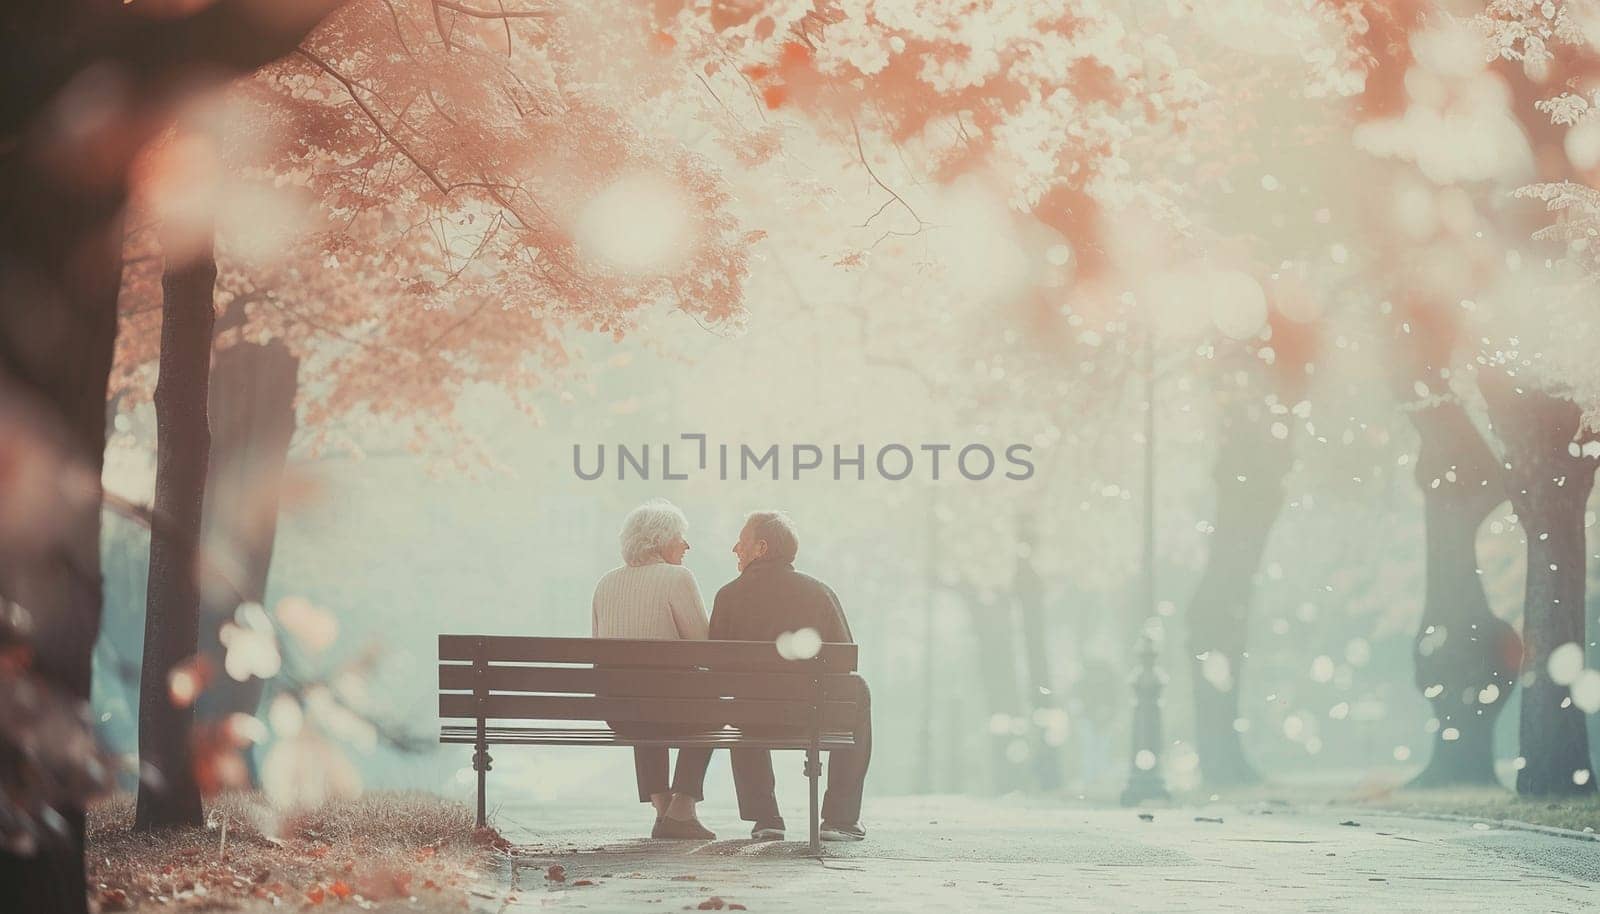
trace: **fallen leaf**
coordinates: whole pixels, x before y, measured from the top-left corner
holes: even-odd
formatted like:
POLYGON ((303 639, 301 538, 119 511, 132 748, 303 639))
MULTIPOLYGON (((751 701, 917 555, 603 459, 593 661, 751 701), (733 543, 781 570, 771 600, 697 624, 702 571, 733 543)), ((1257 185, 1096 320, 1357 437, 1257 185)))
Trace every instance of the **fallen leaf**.
POLYGON ((579 879, 572 884, 575 886, 592 886, 596 884, 594 881, 587 879, 579 879))
POLYGON ((711 896, 698 905, 698 910, 723 910, 726 906, 726 902, 721 898, 717 896, 711 896))

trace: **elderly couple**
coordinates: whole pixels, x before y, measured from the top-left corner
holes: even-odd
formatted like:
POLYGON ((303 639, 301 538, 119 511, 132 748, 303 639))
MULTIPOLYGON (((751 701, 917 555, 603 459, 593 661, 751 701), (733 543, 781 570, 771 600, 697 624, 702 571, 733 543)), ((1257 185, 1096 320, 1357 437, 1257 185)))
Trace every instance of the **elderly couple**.
MULTIPOLYGON (((827 585, 793 568, 799 542, 790 519, 779 511, 750 513, 733 548, 740 575, 717 592, 709 622, 695 577, 681 562, 689 549, 684 512, 666 500, 654 500, 629 513, 620 536, 625 565, 606 573, 598 582, 593 601, 593 637, 773 641, 786 632, 812 627, 825 642, 849 642, 853 639, 836 595, 827 585)), ((639 800, 653 804, 656 814, 652 838, 715 839, 695 815, 712 751, 708 748, 680 748, 670 785, 667 747, 634 747, 639 800)), ((870 711, 863 692, 862 718, 854 748, 830 750, 827 790, 821 812, 821 838, 831 841, 860 841, 866 834, 859 823, 864 781, 870 756, 870 711)), ((785 825, 778 809, 770 751, 732 748, 730 754, 741 819, 753 822, 752 837, 757 840, 783 840, 785 825)))

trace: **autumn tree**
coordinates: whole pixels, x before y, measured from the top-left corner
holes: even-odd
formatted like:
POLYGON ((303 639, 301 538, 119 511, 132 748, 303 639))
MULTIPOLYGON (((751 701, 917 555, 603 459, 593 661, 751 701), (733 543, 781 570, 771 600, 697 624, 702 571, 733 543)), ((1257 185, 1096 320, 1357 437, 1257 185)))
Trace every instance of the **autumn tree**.
POLYGON ((1507 494, 1528 539, 1528 577, 1523 612, 1521 763, 1517 778, 1519 793, 1592 791, 1582 714, 1571 714, 1566 682, 1550 682, 1550 654, 1572 636, 1582 641, 1582 601, 1584 532, 1563 518, 1583 508, 1594 470, 1581 456, 1579 372, 1558 367, 1570 316, 1557 304, 1570 296, 1561 272, 1523 269, 1523 263, 1562 260, 1544 241, 1562 239, 1563 228, 1541 230, 1535 210, 1517 197, 1537 197, 1562 210, 1578 196, 1562 192, 1591 173, 1596 162, 1577 125, 1588 105, 1582 94, 1594 77, 1596 57, 1574 4, 1494 2, 1460 18, 1431 4, 1335 4, 1349 16, 1351 44, 1367 81, 1357 108, 1357 146, 1385 163, 1371 210, 1393 226, 1371 225, 1398 245, 1378 259, 1398 330, 1397 389, 1413 388, 1411 413, 1422 443, 1417 474, 1428 506, 1428 604, 1417 639, 1418 685, 1435 704, 1441 724, 1434 757, 1421 783, 1491 780, 1489 732, 1518 669, 1516 637, 1487 612, 1470 535, 1507 494), (1475 373, 1501 453, 1494 456, 1459 403, 1475 373), (1451 357, 1460 325, 1470 326, 1476 344, 1451 357), (1532 350, 1541 370, 1530 371, 1523 353, 1532 350), (1564 564, 1545 555, 1552 548, 1568 558, 1564 564))
MULTIPOLYGON (((1 350, 8 386, 46 430, 18 440, 53 442, 51 463, 94 488, 104 449, 106 386, 116 328, 116 295, 121 243, 120 212, 129 162, 144 140, 161 127, 176 92, 208 74, 247 71, 287 51, 334 3, 306 3, 266 16, 263 4, 225 2, 187 11, 80 3, 25 3, 8 5, 3 28, 9 85, 26 88, 8 94, 4 110, 6 226, 0 244, 1 350)), ((27 552, 7 547, 1 591, 30 621, 7 626, 7 642, 24 642, 29 660, 9 673, 28 682, 5 692, 61 702, 55 720, 69 721, 88 699, 89 667, 101 604, 98 571, 99 508, 93 498, 46 509, 71 519, 58 533, 27 552)), ((83 911, 83 798, 68 777, 65 790, 7 789, 8 802, 37 802, 13 816, 0 861, 2 893, 32 911, 83 911)), ((7 751, 3 763, 8 784, 35 784, 23 756, 7 751)), ((90 763, 82 757, 66 759, 67 771, 90 763)))
MULTIPOLYGON (((1562 326, 1571 320, 1560 306, 1568 297, 1557 274, 1534 281, 1526 294, 1545 300, 1518 304, 1525 322, 1544 325, 1534 339, 1545 342, 1537 359, 1524 355, 1519 336, 1503 339, 1479 359, 1489 365, 1478 378, 1495 434, 1503 445, 1509 496, 1527 538, 1527 573, 1523 614, 1524 673, 1519 730, 1521 763, 1515 783, 1522 795, 1594 794, 1596 787, 1584 711, 1575 704, 1571 687, 1582 669, 1587 549, 1584 516, 1600 455, 1592 428, 1585 428, 1573 381, 1584 372, 1561 354, 1567 344, 1562 326), (1563 670, 1563 654, 1578 656, 1577 670, 1563 670)), ((1473 22, 1495 58, 1488 70, 1506 86, 1508 115, 1524 137, 1541 186, 1590 180, 1600 174, 1594 154, 1576 139, 1561 104, 1573 88, 1582 91, 1600 79, 1600 52, 1584 25, 1590 11, 1567 1, 1538 6, 1493 0, 1473 22)), ((1500 217, 1511 234, 1533 239, 1535 256, 1552 239, 1540 233, 1538 207, 1513 202, 1500 217)))
POLYGON ((209 248, 183 258, 171 257, 162 272, 162 327, 160 379, 155 392, 158 450, 153 511, 162 521, 152 529, 139 711, 139 737, 142 774, 135 820, 137 829, 202 824, 203 815, 189 757, 191 709, 187 681, 177 668, 193 656, 198 634, 200 527, 210 441, 207 408, 216 264, 209 248))
POLYGON ((1405 72, 1421 66, 1411 44, 1430 16, 1428 3, 1343 6, 1367 25, 1353 32, 1351 50, 1364 77, 1349 106, 1357 150, 1363 155, 1361 223, 1376 242, 1370 249, 1378 317, 1389 333, 1388 372, 1395 397, 1418 437, 1413 476, 1424 501, 1424 601, 1413 644, 1415 686, 1432 703, 1436 721, 1432 754, 1413 785, 1494 784, 1493 723, 1510 698, 1520 664, 1521 645, 1515 630, 1492 611, 1482 582, 1476 541, 1482 525, 1507 499, 1505 472, 1469 412, 1470 396, 1454 383, 1462 331, 1461 300, 1470 300, 1493 281, 1497 249, 1484 238, 1485 221, 1428 217, 1438 195, 1438 167, 1409 155, 1393 156, 1373 147, 1372 141, 1403 121, 1408 104, 1405 72), (1446 257, 1452 269, 1439 268, 1446 257))
POLYGON ((1476 540, 1483 523, 1506 501, 1506 472, 1444 376, 1449 354, 1439 350, 1454 337, 1447 330, 1429 325, 1419 312, 1408 322, 1415 337, 1397 357, 1403 367, 1410 353, 1431 353, 1432 358, 1399 375, 1414 378, 1405 409, 1419 441, 1414 477, 1424 499, 1425 573, 1424 606, 1414 644, 1415 684, 1432 703, 1440 724, 1428 764, 1412 784, 1423 787, 1464 783, 1495 784, 1493 740, 1494 723, 1515 686, 1521 659, 1521 641, 1513 628, 1492 612, 1481 579, 1476 540))
MULTIPOLYGON (((826 143, 853 158, 876 199, 861 216, 858 237, 844 241, 831 258, 847 271, 869 262, 882 250, 899 251, 946 234, 973 238, 975 250, 996 253, 984 280, 962 285, 974 300, 996 308, 1005 324, 1049 340, 1071 338, 1060 299, 1077 297, 1073 281, 1087 285, 1114 273, 1108 254, 1106 208, 1163 208, 1163 201, 1129 173, 1133 149, 1153 136, 1171 136, 1205 93, 1159 30, 1132 27, 1110 3, 1043 4, 989 21, 980 33, 968 28, 973 11, 964 8, 824 3, 798 7, 757 3, 703 7, 658 3, 659 36, 641 35, 637 41, 696 68, 727 109, 753 109, 752 121, 802 114, 826 143), (924 181, 960 197, 993 199, 997 214, 984 205, 955 207, 911 189, 924 181)), ((1009 568, 1015 587, 957 585, 973 616, 974 643, 993 721, 1021 721, 1024 733, 1041 734, 1028 721, 1057 717, 1047 646, 1054 616, 1037 576, 1038 551, 1009 568)), ((1040 785, 1053 786, 1058 778, 1055 746, 1037 741, 1032 750, 1040 785)), ((1017 735, 995 723, 995 770, 1008 771, 1007 750, 1017 735)), ((909 357, 913 373, 936 376, 943 366, 923 364, 938 347, 909 357)), ((958 376, 934 388, 949 393, 968 380, 958 376)), ((1075 364, 1065 352, 1057 352, 1057 366, 1075 364)))
POLYGON ((1248 653, 1249 623, 1257 575, 1268 538, 1285 503, 1285 483, 1294 462, 1290 430, 1307 407, 1308 367, 1316 356, 1316 334, 1275 314, 1262 338, 1233 346, 1217 365, 1216 389, 1219 429, 1213 473, 1216 501, 1207 532, 1209 544, 1205 565, 1188 606, 1187 631, 1195 700, 1195 746, 1206 785, 1225 786, 1254 783, 1260 778, 1241 747, 1239 686, 1248 653))
POLYGON ((1520 734, 1522 762, 1517 774, 1517 792, 1528 795, 1585 794, 1594 792, 1584 711, 1574 704, 1570 687, 1577 673, 1562 670, 1563 665, 1583 666, 1585 565, 1584 511, 1597 463, 1593 446, 1586 454, 1582 445, 1598 440, 1591 434, 1581 435, 1581 409, 1570 400, 1556 396, 1495 368, 1479 378, 1497 433, 1505 444, 1511 502, 1528 532, 1528 567, 1525 591, 1524 637, 1530 671, 1524 682, 1520 734))
MULTIPOLYGON (((1487 353, 1489 363, 1505 371, 1484 371, 1479 380, 1497 437, 1503 442, 1510 499, 1527 534, 1527 576, 1524 611, 1524 686, 1519 727, 1521 750, 1516 785, 1522 795, 1593 794, 1596 787, 1585 714, 1600 711, 1600 673, 1584 669, 1582 645, 1587 641, 1584 613, 1587 558, 1585 508, 1600 454, 1596 441, 1590 359, 1570 351, 1575 342, 1568 328, 1588 320, 1588 296, 1564 283, 1566 271, 1586 272, 1587 242, 1574 244, 1571 225, 1546 226, 1536 209, 1520 203, 1505 208, 1509 230, 1532 240, 1535 257, 1564 241, 1563 270, 1538 283, 1531 292, 1539 298, 1519 317, 1540 326, 1542 366, 1531 371, 1518 337, 1496 340, 1500 348, 1487 353)), ((1539 183, 1512 196, 1550 202, 1555 188, 1594 184, 1600 174, 1592 132, 1579 99, 1600 81, 1600 48, 1592 31, 1593 11, 1576 2, 1533 7, 1491 1, 1474 23, 1496 58, 1490 69, 1508 85, 1510 113, 1526 137, 1539 183)))
MULTIPOLYGON (((192 182, 162 186, 164 176, 193 171, 183 137, 151 155, 152 209, 160 223, 195 221, 190 214, 216 212, 225 318, 216 348, 217 420, 240 432, 222 436, 205 519, 159 514, 191 536, 210 534, 209 573, 179 595, 181 626, 165 629, 155 600, 148 609, 146 648, 171 640, 161 663, 145 665, 144 702, 172 707, 167 671, 196 652, 218 657, 217 635, 241 602, 262 600, 285 454, 294 428, 298 365, 315 365, 319 381, 300 405, 314 430, 355 414, 391 418, 448 443, 456 393, 478 382, 498 385, 526 407, 543 376, 566 361, 560 334, 569 328, 623 334, 635 312, 665 303, 714 324, 737 316, 747 237, 737 232, 715 173, 679 148, 639 132, 556 53, 561 22, 542 12, 494 12, 419 4, 352 4, 309 38, 291 59, 248 80, 213 117, 229 121, 230 148, 211 150, 209 168, 233 171, 242 178, 197 200, 192 182), (632 190, 651 196, 673 221, 671 237, 647 239, 647 250, 616 243, 627 230, 617 205, 632 190), (272 186, 292 187, 308 201, 295 226, 262 225, 262 211, 234 212, 234 207, 265 200, 272 186), (278 382, 242 375, 252 366, 279 373, 278 382)), ((152 757, 173 766, 192 739, 183 725, 163 731, 152 757)), ((238 703, 210 701, 217 713, 253 712, 260 680, 226 685, 238 703)), ((203 455, 207 417, 193 408, 185 425, 160 429, 186 437, 188 453, 203 455)), ((134 380, 150 350, 138 332, 125 333, 123 374, 134 380)), ((153 531, 151 596, 194 562, 156 569, 163 528, 153 531)), ((146 328, 152 310, 132 281, 123 306, 136 328, 146 328)), ((211 236, 202 219, 190 241, 208 254, 211 236)), ((211 353, 210 334, 188 342, 192 358, 211 353)), ((190 785, 180 818, 198 816, 197 792, 190 785)), ((160 356, 165 377, 172 339, 164 322, 160 356)), ((202 476, 189 478, 188 497, 198 500, 202 476)), ((213 659, 195 674, 213 677, 222 666, 213 659)), ((204 391, 203 376, 187 387, 204 391)))

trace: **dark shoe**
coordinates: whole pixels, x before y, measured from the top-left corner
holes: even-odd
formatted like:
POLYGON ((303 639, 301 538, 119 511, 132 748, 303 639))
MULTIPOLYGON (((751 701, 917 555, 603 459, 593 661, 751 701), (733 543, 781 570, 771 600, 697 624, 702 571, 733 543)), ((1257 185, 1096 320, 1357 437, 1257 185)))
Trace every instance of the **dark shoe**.
POLYGON ((751 837, 757 841, 782 841, 785 837, 785 823, 781 820, 757 822, 752 830, 751 837))
POLYGON ((660 817, 652 831, 652 838, 663 839, 681 839, 714 840, 716 835, 705 827, 695 819, 681 820, 666 816, 660 817))
POLYGON ((825 841, 836 842, 859 841, 864 840, 866 833, 859 823, 841 824, 823 822, 820 828, 820 840, 825 841))

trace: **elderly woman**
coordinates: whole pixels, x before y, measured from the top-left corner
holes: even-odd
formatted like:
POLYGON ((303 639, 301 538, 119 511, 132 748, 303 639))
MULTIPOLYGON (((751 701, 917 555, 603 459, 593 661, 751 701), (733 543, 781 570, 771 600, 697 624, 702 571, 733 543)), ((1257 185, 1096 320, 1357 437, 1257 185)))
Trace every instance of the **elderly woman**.
MULTIPOLYGON (((597 584, 593 600, 593 637, 600 638, 662 639, 707 639, 708 618, 695 577, 681 562, 689 548, 686 538, 688 523, 682 511, 668 501, 657 499, 639 506, 627 516, 620 536, 624 565, 605 574, 597 584)), ((669 760, 667 747, 635 746, 634 753, 640 803, 651 802, 657 814, 651 837, 709 839, 716 837, 697 820, 695 804, 703 798, 703 784, 712 751, 707 748, 680 748, 672 783, 668 783, 669 760)), ((664 728, 643 723, 613 722, 612 728, 625 736, 646 737, 665 732, 664 728)))

